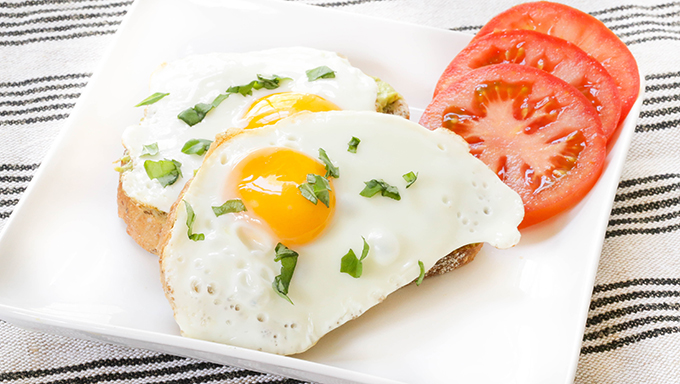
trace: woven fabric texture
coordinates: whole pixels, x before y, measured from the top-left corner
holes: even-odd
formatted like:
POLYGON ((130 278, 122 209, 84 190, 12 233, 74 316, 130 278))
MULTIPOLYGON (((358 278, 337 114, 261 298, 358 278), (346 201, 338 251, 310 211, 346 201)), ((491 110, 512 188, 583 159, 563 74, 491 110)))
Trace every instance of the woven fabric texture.
MULTIPOLYGON (((599 18, 626 43, 635 56, 645 79, 644 100, 609 222, 587 321, 575 383, 669 383, 680 381, 680 143, 680 2, 656 1, 564 0, 568 4, 599 18)), ((0 2, 0 230, 4 226, 71 111, 132 3, 124 0, 80 0, 60 1, 31 0, 0 2)), ((300 383, 296 380, 159 353, 49 335, 23 330, 0 320, 0 383, 93 383, 116 382, 154 383, 300 383)), ((490 17, 519 2, 512 0, 482 0, 470 2, 402 0, 298 0, 302 3, 474 34, 490 17)))

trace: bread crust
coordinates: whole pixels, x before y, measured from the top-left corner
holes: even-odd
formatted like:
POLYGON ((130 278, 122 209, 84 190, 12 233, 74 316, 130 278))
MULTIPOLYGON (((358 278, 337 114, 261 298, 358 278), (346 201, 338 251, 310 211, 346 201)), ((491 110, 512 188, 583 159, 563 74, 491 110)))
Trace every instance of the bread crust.
POLYGON ((123 219, 127 226, 126 231, 133 239, 136 243, 149 252, 154 254, 158 254, 158 241, 162 227, 167 220, 168 214, 159 210, 156 208, 142 203, 130 197, 123 189, 122 184, 122 174, 119 180, 117 192, 118 212, 118 216, 123 219))

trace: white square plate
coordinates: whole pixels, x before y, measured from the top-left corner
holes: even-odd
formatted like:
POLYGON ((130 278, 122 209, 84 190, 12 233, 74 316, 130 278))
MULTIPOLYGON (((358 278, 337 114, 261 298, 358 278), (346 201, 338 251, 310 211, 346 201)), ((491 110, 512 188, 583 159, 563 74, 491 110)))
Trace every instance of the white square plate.
POLYGON ((607 159, 607 168, 596 186, 577 207, 558 217, 524 232, 520 245, 504 252, 486 246, 472 264, 448 274, 430 279, 420 287, 406 286, 361 317, 332 332, 306 353, 291 358, 180 337, 161 288, 157 258, 140 249, 125 233, 125 226, 116 213, 117 176, 111 163, 123 152, 120 140, 123 128, 140 120, 143 111, 131 107, 148 95, 148 77, 158 64, 191 54, 218 51, 247 51, 283 46, 302 45, 339 52, 347 56, 355 66, 390 83, 406 97, 416 121, 430 99, 435 82, 453 56, 469 42, 470 35, 376 19, 302 5, 266 0, 141 0, 136 2, 120 29, 104 64, 91 79, 60 137, 0 236, 0 318, 25 328, 155 350, 320 382, 403 383, 572 383, 594 279, 610 209, 641 103, 635 105, 607 159))

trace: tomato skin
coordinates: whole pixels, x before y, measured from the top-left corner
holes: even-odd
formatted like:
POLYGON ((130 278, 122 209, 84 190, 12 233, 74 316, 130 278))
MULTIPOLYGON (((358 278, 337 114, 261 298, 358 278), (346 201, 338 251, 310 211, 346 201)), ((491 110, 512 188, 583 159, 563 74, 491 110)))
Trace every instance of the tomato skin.
POLYGON ((622 103, 621 122, 625 118, 632 107, 639 94, 640 81, 638 67, 635 59, 624 43, 600 21, 594 17, 574 8, 561 4, 544 1, 520 4, 505 11, 494 17, 479 32, 474 39, 491 33, 511 29, 522 29, 533 30, 564 39, 576 45, 602 64, 615 80, 620 92, 622 103))
POLYGON ((525 205, 525 217, 520 229, 547 219, 575 205, 585 196, 595 183, 603 169, 606 152, 606 140, 602 132, 601 123, 596 111, 584 96, 567 83, 545 72, 525 65, 509 64, 497 64, 476 69, 452 84, 436 96, 426 109, 419 123, 432 131, 451 123, 445 121, 454 110, 477 117, 460 119, 462 129, 449 128, 463 137, 471 146, 471 152, 499 175, 503 181, 520 195, 525 205), (578 149, 575 162, 567 172, 545 188, 536 188, 527 179, 528 173, 550 177, 555 161, 565 155, 564 148, 555 144, 564 137, 576 137, 579 141, 575 145, 578 149), (537 113, 525 120, 516 108, 527 105, 539 112, 538 106, 546 104, 547 99, 556 106, 556 113, 546 114, 558 119, 530 130, 532 119, 542 117, 537 113), (529 84, 530 91, 504 101, 502 96, 516 93, 513 89, 525 89, 520 84, 529 84), (497 88, 489 87, 489 83, 500 84, 497 88), (479 96, 480 88, 484 94, 479 96))
POLYGON ((489 34, 477 38, 458 54, 449 65, 440 78, 435 89, 435 95, 457 79, 475 69, 480 67, 504 62, 528 65, 545 71, 567 82, 584 93, 598 110, 603 123, 603 130, 608 140, 618 127, 621 110, 621 101, 617 86, 613 79, 602 65, 579 48, 565 40, 538 32, 526 30, 508 30, 489 34))

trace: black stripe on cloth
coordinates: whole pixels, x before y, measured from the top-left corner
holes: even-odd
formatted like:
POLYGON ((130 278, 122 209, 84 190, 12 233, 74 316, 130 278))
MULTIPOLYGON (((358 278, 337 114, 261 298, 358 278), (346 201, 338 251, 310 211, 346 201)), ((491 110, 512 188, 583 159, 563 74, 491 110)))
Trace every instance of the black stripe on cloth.
POLYGON ((15 206, 18 204, 19 200, 20 199, 13 199, 9 200, 0 200, 0 207, 6 207, 15 206))
POLYGON ((71 109, 75 104, 73 103, 65 103, 61 104, 54 104, 50 105, 31 108, 20 110, 8 110, 0 111, 0 117, 9 116, 15 116, 33 113, 38 112, 43 112, 52 110, 71 109))
MULTIPOLYGON (((86 363, 56 368, 35 370, 0 373, 0 382, 20 379, 41 377, 66 373, 80 372, 88 370, 115 367, 137 366, 171 362, 187 359, 182 357, 164 354, 150 357, 138 358, 129 358, 105 359, 90 361, 86 363)), ((215 368, 220 365, 215 364, 215 368)))
POLYGON ((666 18, 678 15, 680 14, 680 10, 661 14, 649 13, 633 13, 620 16, 611 17, 607 18, 598 18, 601 22, 606 23, 614 21, 628 20, 629 19, 639 17, 645 17, 665 19, 666 18))
POLYGON ((25 30, 18 30, 7 32, 0 32, 0 36, 22 36, 32 34, 50 32, 62 32, 74 29, 83 28, 87 28, 109 26, 115 26, 120 24, 122 20, 118 20, 114 21, 106 21, 91 23, 74 24, 68 25, 63 25, 52 27, 37 28, 25 30))
POLYGON ((22 87, 27 85, 32 84, 43 82, 48 82, 62 80, 84 78, 88 78, 92 76, 92 73, 76 73, 72 74, 49 76, 35 78, 24 80, 17 82, 8 82, 0 83, 0 88, 17 87, 22 87))
MULTIPOLYGON (((192 377, 180 379, 159 381, 153 381, 156 383, 195 383, 199 380, 209 381, 220 380, 231 380, 245 377, 262 376, 266 374, 252 371, 242 370, 217 373, 212 373, 205 375, 200 375, 200 371, 210 369, 214 369, 223 367, 213 363, 203 362, 199 362, 180 366, 170 367, 141 371, 102 373, 94 375, 78 378, 77 383, 82 384, 99 383, 113 381, 133 380, 147 378, 157 378, 161 376, 171 375, 180 373, 187 374, 192 374, 192 377)), ((75 381, 71 378, 47 381, 45 384, 71 384, 75 381)), ((16 379, 23 379, 26 377, 19 377, 16 379)))
POLYGON ((634 235, 654 235, 672 232, 680 230, 680 224, 675 224, 668 226, 664 227, 650 228, 628 228, 624 229, 607 231, 604 238, 609 238, 621 236, 634 235))
POLYGON ((646 75, 644 80, 650 81, 648 80, 667 79, 675 77, 680 77, 680 72, 667 72, 669 73, 655 74, 646 75))
POLYGON ((37 163, 33 164, 0 164, 0 171, 22 171, 33 170, 37 169, 40 165, 40 163, 37 163))
POLYGON ((15 187, 11 188, 0 188, 0 195, 6 195, 19 194, 25 192, 26 188, 24 187, 15 187))
MULTIPOLYGON (((78 6, 74 8, 62 8, 38 9, 30 11, 25 12, 9 13, 0 13, 0 17, 9 18, 21 18, 38 14, 50 13, 55 12, 61 12, 77 10, 96 9, 101 9, 112 8, 116 7, 127 6, 133 3, 133 1, 125 1, 123 2, 112 3, 106 4, 99 4, 78 6)), ((50 5, 54 5, 53 1, 50 5)))
POLYGON ((613 219, 608 222, 608 226, 612 226, 628 224, 644 224, 649 223, 660 222, 674 219, 680 217, 680 211, 675 211, 677 212, 673 212, 660 215, 651 216, 640 218, 633 218, 613 219))
POLYGON ((454 31, 476 31, 480 30, 483 26, 484 25, 476 25, 474 26, 466 26, 449 28, 449 30, 454 31))
POLYGON ((650 117, 655 117, 673 114, 678 113, 680 112, 680 106, 675 106, 673 107, 669 107, 660 109, 644 111, 640 112, 640 113, 639 117, 643 118, 650 117))
POLYGON ((680 88, 680 82, 676 82, 672 83, 662 84, 649 85, 645 86, 645 92, 649 92, 661 90, 672 89, 680 88))
POLYGON ((33 38, 24 40, 14 41, 0 41, 0 46, 17 46, 39 42, 49 41, 70 40, 80 38, 96 36, 101 36, 105 35, 114 34, 117 30, 105 30, 103 31, 95 31, 75 33, 68 35, 48 36, 37 38, 33 38))
POLYGON ((647 339, 675 333, 680 333, 680 327, 665 327, 663 328, 659 328, 634 335, 615 340, 609 343, 593 346, 582 347, 581 354, 586 354, 604 352, 614 350, 647 339))
MULTIPOLYGON (((8 2, 4 2, 0 3, 0 8, 22 8, 26 7, 35 6, 54 5, 54 0, 30 0, 28 1, 24 1, 17 3, 8 2)), ((90 2, 93 0, 69 0, 70 3, 75 3, 90 2)))
POLYGON ((640 299, 641 298, 661 298, 680 297, 680 291, 656 291, 652 290, 650 291, 639 291, 629 292, 617 295, 596 299, 591 301, 589 309, 592 310, 611 304, 640 299))
POLYGON ((635 131, 637 133, 647 132, 660 130, 673 128, 677 127, 680 123, 680 119, 664 121, 657 123, 645 124, 641 124, 636 126, 635 131))
POLYGON ((680 278, 638 278, 640 279, 635 279, 617 282, 613 283, 603 284, 594 286, 593 294, 603 292, 624 288, 643 285, 645 286, 654 285, 662 286, 673 285, 680 286, 680 278))
POLYGON ((623 180, 619 182, 618 188, 625 188, 637 185, 642 184, 664 180, 675 178, 680 178, 680 173, 668 173, 666 174, 661 174, 648 176, 640 178, 631 179, 623 180))
POLYGON ((603 14, 625 10, 634 9, 651 10, 668 8, 676 5, 680 5, 680 2, 671 2, 668 3, 650 6, 636 5, 627 5, 610 8, 598 11, 591 12, 590 15, 594 16, 603 14))
POLYGON ((59 115, 43 116, 37 117, 18 120, 10 120, 0 121, 0 126, 21 125, 32 124, 42 122, 46 122, 55 120, 59 120, 67 118, 70 114, 57 114, 59 115))
POLYGON ((632 213, 640 213, 648 211, 651 211, 663 208, 668 208, 680 204, 680 197, 673 198, 645 203, 638 204, 622 207, 615 208, 611 210, 611 215, 625 214, 632 213))
POLYGON ((102 13, 75 13, 67 15, 50 16, 16 22, 0 22, 0 28, 13 28, 32 24, 51 23, 65 21, 69 21, 86 20, 98 18, 121 17, 125 15, 128 11, 124 10, 123 11, 102 13))
POLYGON ((13 182, 17 183, 22 182, 27 182, 31 181, 33 176, 0 176, 0 182, 13 182))
POLYGON ((671 27, 676 26, 680 26, 680 23, 676 22, 670 22, 648 21, 639 21, 633 23, 618 25, 610 26, 609 29, 613 31, 616 30, 647 25, 666 26, 671 27))
POLYGON ((643 100, 642 105, 650 105, 659 103, 666 102, 680 101, 680 94, 675 94, 673 95, 664 96, 649 98, 647 98, 643 100))
POLYGON ((10 211, 8 212, 4 212, 0 213, 0 219, 5 219, 9 218, 9 217, 12 213, 14 211, 10 211))
POLYGON ((639 327, 650 324, 662 322, 680 322, 680 316, 649 316, 647 317, 635 319, 617 324, 610 327, 607 327, 600 330, 584 334, 583 341, 590 341, 605 337, 633 328, 639 327))
POLYGON ((663 32, 671 34, 680 34, 680 31, 670 29, 666 28, 649 28, 651 29, 646 29, 622 33, 616 35, 622 40, 627 37, 650 33, 663 32))
POLYGON ((680 189, 680 183, 676 183, 674 184, 666 185, 653 188, 643 189, 636 191, 627 193, 617 194, 613 200, 617 202, 635 199, 667 193, 676 190, 680 189))
POLYGON ((390 1, 388 0, 350 0, 346 1, 342 1, 330 3, 324 3, 312 4, 314 5, 322 7, 340 7, 345 6, 356 5, 373 2, 386 1, 390 1))
POLYGON ((79 97, 81 93, 72 93, 70 94, 60 94, 41 97, 31 99, 19 100, 12 100, 0 102, 0 106, 25 106, 30 104, 34 104, 52 100, 75 99, 79 97))
POLYGON ((651 41, 670 40, 675 40, 680 41, 680 37, 676 36, 652 36, 652 37, 637 39, 638 40, 624 41, 624 43, 628 46, 651 41))
POLYGON ((594 326, 609 320, 617 318, 636 313, 649 311, 672 310, 676 311, 680 310, 680 303, 646 303, 644 304, 638 304, 626 307, 616 309, 597 315, 588 318, 586 322, 586 327, 594 326))
POLYGON ((0 92, 0 96, 8 97, 13 96, 23 96, 38 93, 60 90, 67 89, 81 88, 85 87, 87 83, 71 83, 69 84, 64 84, 48 85, 40 87, 32 88, 20 91, 0 92))

